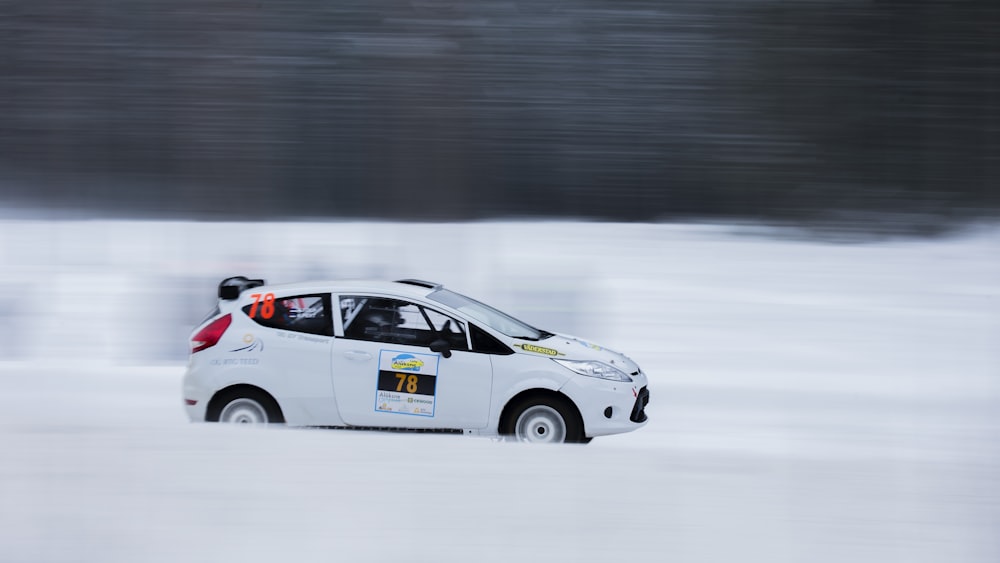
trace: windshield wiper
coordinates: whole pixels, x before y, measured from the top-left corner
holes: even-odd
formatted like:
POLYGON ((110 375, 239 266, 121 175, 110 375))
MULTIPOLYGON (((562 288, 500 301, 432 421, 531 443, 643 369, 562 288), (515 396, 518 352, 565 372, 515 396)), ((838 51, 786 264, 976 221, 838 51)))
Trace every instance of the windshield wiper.
POLYGON ((512 338, 531 341, 537 341, 540 339, 532 336, 511 336, 511 338, 512 338))
POLYGON ((516 338, 524 340, 534 341, 538 341, 546 339, 551 337, 556 334, 543 330, 538 330, 538 336, 512 336, 512 338, 516 338))

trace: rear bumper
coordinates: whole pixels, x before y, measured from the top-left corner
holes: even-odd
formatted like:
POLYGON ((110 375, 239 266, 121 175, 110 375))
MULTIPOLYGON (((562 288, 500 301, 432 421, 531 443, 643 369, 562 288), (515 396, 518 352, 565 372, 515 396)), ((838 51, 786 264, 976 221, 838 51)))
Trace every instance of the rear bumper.
POLYGON ((208 400, 199 400, 196 404, 192 405, 185 399, 184 407, 190 421, 195 422, 204 422, 207 405, 208 400))
POLYGON ((184 376, 182 386, 182 403, 189 419, 193 422, 201 422, 205 421, 205 416, 208 403, 211 397, 206 389, 202 386, 198 384, 197 372, 195 367, 189 366, 184 376))

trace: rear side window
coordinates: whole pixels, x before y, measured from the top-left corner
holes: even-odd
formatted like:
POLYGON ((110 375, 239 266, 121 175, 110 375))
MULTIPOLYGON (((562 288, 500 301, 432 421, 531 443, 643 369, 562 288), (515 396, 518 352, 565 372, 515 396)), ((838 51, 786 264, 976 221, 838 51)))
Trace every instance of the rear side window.
POLYGON ((258 324, 266 327, 325 336, 333 336, 331 311, 329 294, 316 294, 276 297, 270 293, 265 294, 253 294, 254 302, 242 308, 243 312, 258 324))

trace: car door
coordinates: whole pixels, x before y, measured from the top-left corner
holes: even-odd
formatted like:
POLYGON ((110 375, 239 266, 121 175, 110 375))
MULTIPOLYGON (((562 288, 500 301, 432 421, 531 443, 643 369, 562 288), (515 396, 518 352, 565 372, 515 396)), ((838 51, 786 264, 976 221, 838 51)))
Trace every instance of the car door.
POLYGON ((336 424, 339 419, 332 398, 332 390, 329 380, 333 330, 333 310, 330 293, 288 294, 262 293, 253 295, 254 302, 243 307, 242 311, 259 327, 247 330, 239 347, 233 350, 234 361, 239 360, 241 366, 248 366, 267 374, 266 380, 251 380, 276 397, 283 407, 286 420, 291 423, 305 425, 321 425, 336 424))
POLYGON ((489 355, 470 351, 467 324, 424 304, 378 295, 340 295, 339 300, 342 321, 333 345, 332 374, 337 406, 344 421, 351 425, 398 428, 449 429, 483 428, 487 425, 492 389, 492 363, 489 355), (445 340, 450 348, 450 358, 431 350, 431 342, 445 340))

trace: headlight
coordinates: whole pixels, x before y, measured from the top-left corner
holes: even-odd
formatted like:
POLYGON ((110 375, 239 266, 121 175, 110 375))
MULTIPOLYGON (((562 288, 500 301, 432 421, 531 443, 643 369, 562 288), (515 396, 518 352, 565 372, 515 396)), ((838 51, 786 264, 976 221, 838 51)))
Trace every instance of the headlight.
POLYGON ((633 382, 632 378, 624 372, 610 365, 596 361, 578 361, 557 359, 553 358, 554 361, 576 373, 581 375, 615 381, 628 382, 633 382))

